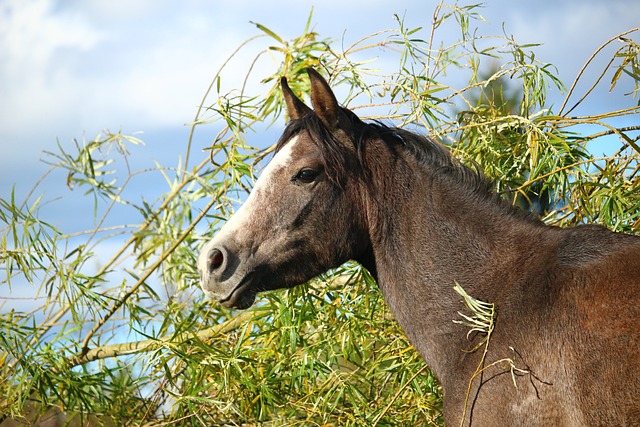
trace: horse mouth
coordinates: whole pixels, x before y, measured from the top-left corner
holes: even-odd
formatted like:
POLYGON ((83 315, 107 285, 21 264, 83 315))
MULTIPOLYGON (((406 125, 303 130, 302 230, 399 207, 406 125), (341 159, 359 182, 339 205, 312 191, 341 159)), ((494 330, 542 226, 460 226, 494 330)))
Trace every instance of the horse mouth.
POLYGON ((242 279, 231 292, 228 296, 223 299, 219 300, 222 306, 226 308, 243 309, 249 308, 254 303, 256 296, 256 292, 251 285, 251 279, 254 272, 250 272, 242 278, 242 279))

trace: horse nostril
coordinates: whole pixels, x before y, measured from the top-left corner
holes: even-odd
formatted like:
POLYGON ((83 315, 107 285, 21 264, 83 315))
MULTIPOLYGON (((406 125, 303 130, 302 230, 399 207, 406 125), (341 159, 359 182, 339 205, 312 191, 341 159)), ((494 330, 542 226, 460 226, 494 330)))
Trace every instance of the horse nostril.
POLYGON ((212 273, 220 267, 224 261, 224 256, 222 252, 218 249, 215 248, 210 251, 208 261, 208 270, 210 274, 212 273))

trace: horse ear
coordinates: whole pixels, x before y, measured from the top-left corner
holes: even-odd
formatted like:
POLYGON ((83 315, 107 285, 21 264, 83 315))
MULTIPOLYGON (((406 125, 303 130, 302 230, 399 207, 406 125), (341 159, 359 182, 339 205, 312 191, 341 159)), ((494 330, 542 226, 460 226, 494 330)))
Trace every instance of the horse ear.
POLYGON ((330 129, 337 129, 339 126, 340 118, 342 111, 334 94, 329 85, 326 81, 317 71, 312 68, 307 68, 307 72, 309 76, 311 84, 310 94, 312 106, 315 112, 324 124, 330 129))
POLYGON ((290 120, 297 120, 313 111, 298 98, 295 95, 288 85, 286 77, 281 77, 281 87, 283 92, 283 96, 286 104, 287 110, 290 120))

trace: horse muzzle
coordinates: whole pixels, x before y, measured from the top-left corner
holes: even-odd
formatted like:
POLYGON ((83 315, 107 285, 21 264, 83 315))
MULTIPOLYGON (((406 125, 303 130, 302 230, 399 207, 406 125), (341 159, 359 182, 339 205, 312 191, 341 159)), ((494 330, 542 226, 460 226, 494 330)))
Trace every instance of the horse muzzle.
POLYGON ((201 287, 207 296, 221 303, 224 307, 243 309, 250 307, 255 300, 256 294, 253 284, 253 275, 251 271, 245 272, 237 255, 223 245, 216 245, 211 242, 204 246, 199 255, 198 266, 201 287))

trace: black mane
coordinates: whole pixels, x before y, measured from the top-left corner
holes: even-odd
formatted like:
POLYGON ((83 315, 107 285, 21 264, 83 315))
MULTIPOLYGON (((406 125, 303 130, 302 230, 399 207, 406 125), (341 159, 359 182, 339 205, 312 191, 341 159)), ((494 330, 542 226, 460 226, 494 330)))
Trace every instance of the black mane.
POLYGON ((369 122, 364 122, 348 109, 342 108, 349 120, 352 131, 350 142, 358 156, 355 160, 353 154, 343 148, 343 142, 336 139, 335 135, 326 128, 316 114, 309 114, 298 120, 293 120, 288 123, 276 146, 276 151, 280 150, 284 144, 299 133, 306 131, 321 150, 328 173, 333 182, 342 182, 342 175, 354 173, 354 167, 359 170, 365 167, 363 157, 364 145, 373 140, 381 140, 390 148, 397 150, 397 147, 403 147, 416 158, 418 162, 442 175, 448 175, 481 193, 489 192, 493 184, 478 170, 474 170, 464 165, 451 155, 448 149, 431 138, 424 136, 377 121, 369 122))
POLYGON ((533 214, 512 206, 501 198, 494 190, 494 183, 486 177, 478 167, 468 167, 452 156, 447 148, 430 137, 385 124, 379 121, 364 122, 354 113, 346 108, 342 108, 350 127, 350 134, 347 141, 339 140, 335 133, 330 132, 316 114, 311 113, 297 120, 290 120, 276 146, 276 152, 292 138, 302 132, 307 132, 315 144, 320 148, 328 178, 341 188, 347 176, 358 174, 367 175, 368 166, 364 153, 365 146, 376 141, 382 141, 391 154, 397 156, 402 151, 410 153, 418 162, 430 171, 432 176, 449 180, 457 188, 464 189, 474 197, 487 200, 499 206, 509 213, 538 222, 533 214), (352 144, 353 151, 344 148, 344 144, 352 144))

